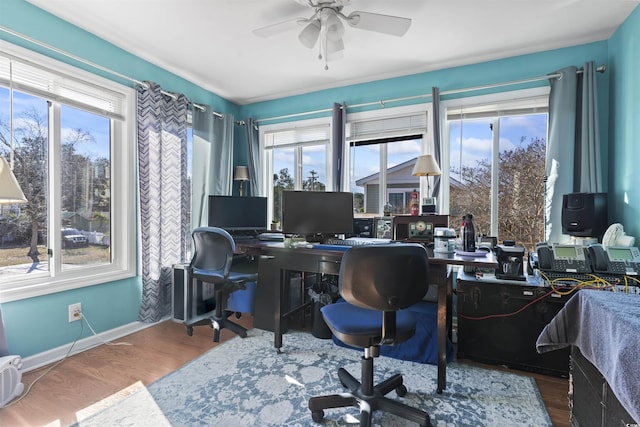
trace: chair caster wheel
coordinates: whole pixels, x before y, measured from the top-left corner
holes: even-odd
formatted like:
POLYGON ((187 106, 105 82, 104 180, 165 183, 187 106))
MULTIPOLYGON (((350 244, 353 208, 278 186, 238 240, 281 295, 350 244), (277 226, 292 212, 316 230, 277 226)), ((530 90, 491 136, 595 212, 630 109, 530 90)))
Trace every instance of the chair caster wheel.
POLYGON ((189 336, 193 336, 193 327, 188 326, 186 329, 187 331, 187 335, 189 336))
POLYGON ((322 410, 318 410, 316 411, 312 411, 312 419, 314 422, 321 423, 324 418, 324 411, 322 410))
POLYGON ((403 397, 407 394, 407 390, 406 386, 402 385, 401 385, 396 388, 396 393, 398 397, 403 397))

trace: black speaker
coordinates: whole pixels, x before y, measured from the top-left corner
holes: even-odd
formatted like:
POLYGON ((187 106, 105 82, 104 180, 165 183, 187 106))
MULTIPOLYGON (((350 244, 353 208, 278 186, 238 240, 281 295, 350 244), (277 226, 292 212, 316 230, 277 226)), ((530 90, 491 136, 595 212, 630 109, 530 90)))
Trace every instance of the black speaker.
POLYGON ((595 237, 601 239, 608 225, 607 212, 606 193, 571 193, 563 195, 563 201, 561 218, 562 226, 562 233, 577 237, 595 237))

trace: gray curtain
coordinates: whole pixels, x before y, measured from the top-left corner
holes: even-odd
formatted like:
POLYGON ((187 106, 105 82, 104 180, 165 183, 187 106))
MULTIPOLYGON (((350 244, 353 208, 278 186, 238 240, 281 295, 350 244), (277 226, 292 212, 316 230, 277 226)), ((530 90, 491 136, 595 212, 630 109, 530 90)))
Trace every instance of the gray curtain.
POLYGON ((260 162, 259 139, 259 134, 257 125, 254 119, 248 117, 245 122, 247 141, 247 146, 249 181, 249 196, 260 196, 262 187, 262 172, 260 162))
POLYGON ((343 105, 334 102, 332 110, 332 141, 333 187, 334 191, 341 191, 344 174, 344 167, 343 162, 345 138, 346 116, 346 105, 343 105))
POLYGON ((225 114, 220 117, 214 114, 209 106, 203 110, 194 107, 192 114, 193 143, 192 166, 192 229, 201 226, 207 226, 208 195, 232 195, 232 180, 234 120, 232 115, 225 114))
POLYGON ((603 178, 603 165, 607 163, 603 156, 599 135, 598 107, 596 77, 596 66, 594 61, 590 61, 583 66, 583 73, 578 75, 578 85, 582 87, 581 96, 577 99, 580 105, 581 117, 580 124, 577 128, 579 135, 577 139, 576 151, 580 155, 575 157, 581 162, 577 167, 577 177, 580 183, 574 186, 579 192, 597 193, 606 191, 603 178))
POLYGON ((145 322, 157 322, 170 313, 171 303, 171 273, 172 265, 185 261, 187 238, 187 160, 186 141, 187 119, 187 99, 182 95, 167 96, 162 94, 160 86, 151 82, 144 82, 148 87, 140 85, 137 91, 138 173, 142 268, 142 301, 138 320, 145 322))
MULTIPOLYGON (((438 87, 432 87, 432 112, 433 122, 432 126, 433 140, 433 155, 442 172, 443 169, 441 158, 441 131, 440 122, 440 92, 438 87)), ((438 202, 439 198, 440 182, 441 180, 440 176, 435 176, 431 192, 433 194, 427 195, 430 197, 436 197, 438 202)))
POLYGON ((578 76, 576 67, 567 67, 556 72, 562 74, 561 78, 550 79, 549 118, 549 134, 547 146, 545 196, 545 240, 550 243, 564 242, 568 237, 562 235, 561 218, 563 195, 576 192, 600 192, 604 190, 602 176, 602 162, 598 132, 598 116, 595 77, 595 67, 593 61, 584 65, 586 75, 578 76))

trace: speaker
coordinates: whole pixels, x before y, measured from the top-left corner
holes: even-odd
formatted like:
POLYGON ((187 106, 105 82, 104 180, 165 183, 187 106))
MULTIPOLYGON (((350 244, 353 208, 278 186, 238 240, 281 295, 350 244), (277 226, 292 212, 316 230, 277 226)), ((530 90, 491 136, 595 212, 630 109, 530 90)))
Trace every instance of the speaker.
POLYGON ((563 200, 561 217, 562 233, 577 237, 593 237, 601 239, 608 224, 607 213, 606 193, 572 193, 563 195, 563 200))

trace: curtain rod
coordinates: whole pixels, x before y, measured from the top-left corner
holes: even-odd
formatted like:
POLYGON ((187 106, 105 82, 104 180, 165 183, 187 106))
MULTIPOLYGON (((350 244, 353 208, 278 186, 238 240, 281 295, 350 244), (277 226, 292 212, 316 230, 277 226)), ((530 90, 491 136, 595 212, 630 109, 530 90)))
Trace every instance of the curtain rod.
MULTIPOLYGON (((61 55, 78 62, 112 75, 131 82, 137 85, 148 87, 144 82, 138 80, 102 66, 84 59, 60 49, 39 41, 27 36, 9 29, 3 26, 0 26, 0 31, 4 32, 11 35, 61 55)), ((205 106, 198 104, 187 98, 187 101, 194 107, 202 111, 206 110, 205 106)), ((178 97, 174 94, 161 89, 161 93, 175 99, 178 97)), ((219 118, 224 118, 223 114, 212 110, 213 115, 219 118)))
MULTIPOLYGON (((489 89, 506 86, 522 84, 555 78, 562 78, 562 72, 548 75, 512 81, 480 86, 450 90, 441 92, 441 95, 455 94, 474 91, 489 89)), ((383 109, 386 103, 391 103, 411 100, 423 98, 429 98, 433 95, 430 93, 413 96, 383 100, 345 106, 347 109, 378 105, 383 109)), ((260 119, 256 119, 257 123, 264 121, 270 121, 316 114, 320 113, 331 112, 332 108, 317 110, 273 117, 260 119)), ((603 64, 596 68, 596 72, 604 73, 607 67, 603 64)), ((583 69, 579 69, 575 72, 579 74, 583 73, 583 69)))

